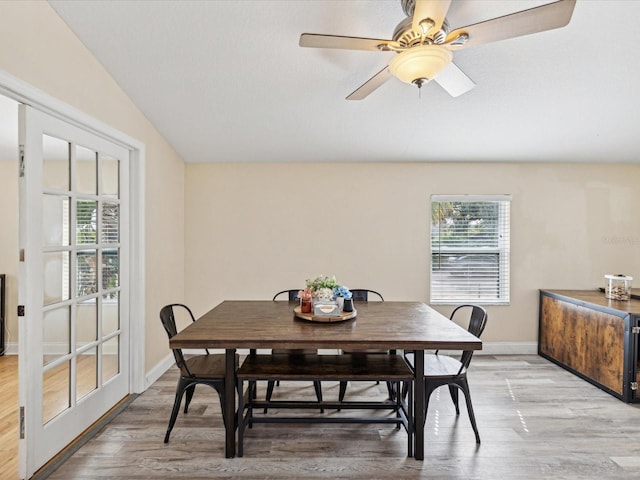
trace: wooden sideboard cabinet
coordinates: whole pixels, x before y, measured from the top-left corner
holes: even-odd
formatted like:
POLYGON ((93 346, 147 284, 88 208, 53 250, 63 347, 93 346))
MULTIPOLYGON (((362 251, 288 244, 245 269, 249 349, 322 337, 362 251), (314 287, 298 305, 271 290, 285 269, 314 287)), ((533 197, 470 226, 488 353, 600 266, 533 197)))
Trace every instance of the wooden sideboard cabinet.
POLYGON ((625 402, 640 402, 640 393, 637 386, 640 381, 639 349, 640 317, 640 300, 633 298, 628 301, 619 301, 607 299, 603 293, 597 290, 590 291, 576 290, 540 290, 538 354, 559 365, 625 402))

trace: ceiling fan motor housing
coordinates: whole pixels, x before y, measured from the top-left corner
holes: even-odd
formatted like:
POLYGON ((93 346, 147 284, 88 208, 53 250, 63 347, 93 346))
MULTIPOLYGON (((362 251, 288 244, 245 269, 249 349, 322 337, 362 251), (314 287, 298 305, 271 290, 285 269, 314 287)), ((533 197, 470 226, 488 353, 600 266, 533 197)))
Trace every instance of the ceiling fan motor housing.
POLYGON ((443 21, 442 26, 437 32, 429 32, 429 36, 425 36, 422 32, 417 31, 412 28, 412 18, 409 17, 402 20, 396 27, 393 34, 393 40, 397 42, 402 48, 410 48, 417 45, 424 44, 441 44, 445 42, 449 30, 449 26, 446 20, 443 21))

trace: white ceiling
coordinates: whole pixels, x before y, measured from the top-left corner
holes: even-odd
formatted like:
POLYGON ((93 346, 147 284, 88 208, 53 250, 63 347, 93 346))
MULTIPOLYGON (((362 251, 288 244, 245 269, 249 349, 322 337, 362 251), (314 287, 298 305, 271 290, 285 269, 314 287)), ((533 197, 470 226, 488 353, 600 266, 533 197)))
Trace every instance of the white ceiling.
MULTIPOLYGON (((640 157, 638 127, 640 100, 636 86, 639 77, 640 1, 579 0, 568 27, 457 51, 453 61, 477 83, 475 90, 453 99, 433 81, 422 89, 421 99, 416 88, 393 78, 363 101, 348 101, 344 98, 387 64, 393 53, 300 48, 297 41, 302 32, 382 38, 390 38, 396 25, 404 17, 399 0, 331 0, 102 1, 50 0, 52 6, 186 162, 289 161, 529 161, 638 162, 640 157)), ((550 2, 454 0, 447 16, 452 29, 550 2)))

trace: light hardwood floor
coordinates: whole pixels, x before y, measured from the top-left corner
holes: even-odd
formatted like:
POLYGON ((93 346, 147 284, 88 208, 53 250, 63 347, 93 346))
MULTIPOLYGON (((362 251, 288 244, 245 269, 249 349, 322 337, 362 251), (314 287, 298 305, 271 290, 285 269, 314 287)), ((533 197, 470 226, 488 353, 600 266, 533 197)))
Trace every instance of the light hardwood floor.
MULTIPOLYGON (((0 357, 0 480, 9 479, 16 479, 18 475, 17 457, 18 453, 18 355, 5 355, 0 357)), ((46 377, 44 419, 51 419, 58 413, 64 410, 69 403, 68 395, 69 385, 69 375, 66 365, 49 371, 46 377)), ((78 357, 77 369, 78 373, 77 386, 80 397, 96 388, 96 367, 95 356, 90 355, 78 357)), ((113 376, 117 371, 117 360, 116 356, 104 355, 103 361, 105 376, 113 376)))
POLYGON ((5 355, 0 357, 0 479, 13 479, 17 478, 18 472, 17 464, 18 444, 18 355, 5 355))
MULTIPOLYGON (((447 390, 434 393, 428 412, 425 459, 423 463, 406 457, 406 433, 391 427, 375 425, 257 425, 245 436, 245 454, 243 458, 225 459, 223 430, 217 394, 205 387, 198 387, 188 415, 180 414, 169 443, 165 445, 163 439, 174 396, 178 371, 171 369, 93 439, 51 475, 50 479, 66 479, 283 478, 373 479, 386 478, 497 479, 640 479, 640 406, 624 403, 538 356, 477 356, 472 363, 469 378, 482 444, 476 447, 466 410, 457 419, 447 390)), ((273 396, 302 395, 314 399, 313 387, 305 383, 283 382, 273 396)), ((349 386, 349 398, 384 393, 387 386, 363 383, 349 386)), ((323 383, 324 397, 337 398, 338 384, 323 383)))

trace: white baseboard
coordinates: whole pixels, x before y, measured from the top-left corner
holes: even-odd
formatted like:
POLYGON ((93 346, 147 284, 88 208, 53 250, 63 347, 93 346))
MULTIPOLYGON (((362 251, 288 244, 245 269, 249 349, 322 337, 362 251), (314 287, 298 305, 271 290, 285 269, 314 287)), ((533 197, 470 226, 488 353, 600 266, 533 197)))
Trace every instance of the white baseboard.
POLYGON ((538 351, 538 342, 516 342, 512 343, 504 342, 487 342, 483 344, 483 350, 476 353, 492 355, 537 355, 538 351))
POLYGON ((536 355, 538 352, 538 342, 515 342, 511 343, 507 342, 483 342, 483 350, 474 352, 477 355, 536 355))
MULTIPOLYGON (((538 342, 483 342, 483 348, 474 352, 474 355, 537 355, 538 351, 538 342)), ((461 354, 457 351, 441 350, 442 353, 454 356, 461 354)))
POLYGON ((170 368, 174 365, 175 361, 173 354, 171 352, 150 370, 146 373, 145 378, 145 383, 144 388, 145 390, 154 383, 170 368))
POLYGON ((18 344, 17 342, 8 342, 10 343, 5 343, 5 349, 6 349, 4 353, 8 355, 16 355, 19 353, 18 344))

